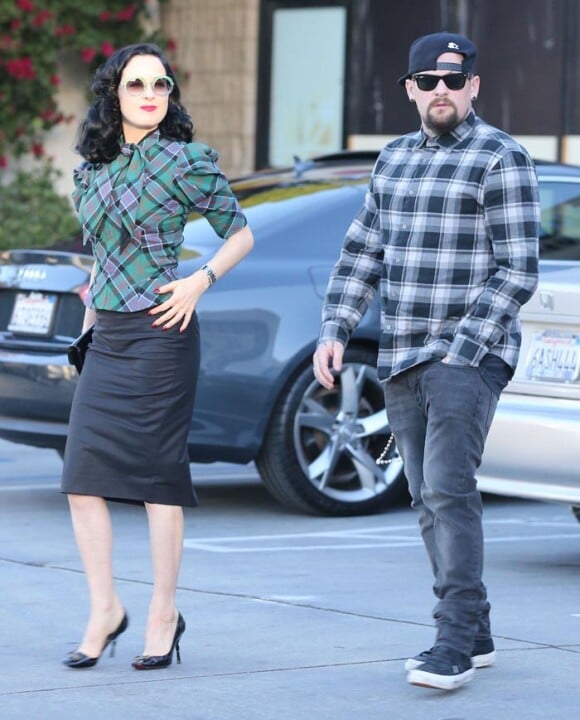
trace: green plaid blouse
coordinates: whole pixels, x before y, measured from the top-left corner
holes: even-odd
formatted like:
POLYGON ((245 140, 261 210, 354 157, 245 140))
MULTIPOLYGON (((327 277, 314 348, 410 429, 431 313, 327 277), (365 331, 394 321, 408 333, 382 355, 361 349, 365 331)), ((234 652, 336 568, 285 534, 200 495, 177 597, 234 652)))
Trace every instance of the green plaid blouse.
POLYGON ((96 309, 129 312, 144 310, 165 299, 153 291, 156 287, 176 279, 179 248, 183 241, 183 229, 189 214, 194 210, 205 216, 219 236, 226 239, 246 226, 246 219, 224 176, 216 165, 218 155, 211 147, 198 143, 186 143, 161 137, 157 129, 137 144, 124 143, 117 158, 110 163, 96 164, 85 162, 75 169, 73 200, 83 227, 83 244, 91 243, 95 259, 95 277, 86 299, 87 305, 96 309))

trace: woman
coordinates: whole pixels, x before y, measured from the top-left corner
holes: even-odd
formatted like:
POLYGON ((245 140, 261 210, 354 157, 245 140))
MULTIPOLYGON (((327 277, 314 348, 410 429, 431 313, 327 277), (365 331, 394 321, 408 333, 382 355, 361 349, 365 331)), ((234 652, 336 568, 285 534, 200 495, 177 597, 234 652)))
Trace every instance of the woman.
POLYGON ((93 667, 108 644, 113 647, 129 621, 113 583, 111 522, 106 500, 144 503, 148 518, 154 582, 147 622, 143 654, 132 661, 135 669, 154 669, 171 665, 174 649, 180 663, 179 642, 186 625, 174 602, 183 545, 183 507, 198 504, 191 483, 187 446, 199 361, 199 330, 195 309, 202 294, 251 250, 254 240, 239 206, 216 163, 217 153, 205 145, 193 142, 193 125, 180 101, 179 87, 170 66, 158 46, 143 43, 117 50, 97 72, 92 88, 95 98, 80 128, 77 150, 86 160, 75 172, 73 198, 83 226, 84 243, 91 242, 95 259, 83 328, 96 327, 74 398, 63 471, 62 489, 68 496, 74 532, 86 573, 90 597, 90 612, 82 644, 62 661, 70 668, 93 667), (177 279, 177 257, 185 222, 192 209, 204 214, 218 235, 226 240, 210 261, 187 278, 177 279))

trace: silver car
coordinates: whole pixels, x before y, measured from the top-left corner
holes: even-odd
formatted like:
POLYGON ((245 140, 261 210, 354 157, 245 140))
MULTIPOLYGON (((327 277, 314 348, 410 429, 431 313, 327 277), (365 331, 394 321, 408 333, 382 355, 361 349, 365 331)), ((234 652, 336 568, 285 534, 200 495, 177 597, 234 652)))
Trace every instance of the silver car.
POLYGON ((478 478, 480 490, 506 495, 568 503, 573 506, 580 506, 580 168, 567 168, 560 166, 539 165, 542 218, 540 244, 540 284, 535 294, 522 310, 523 341, 520 358, 514 378, 502 395, 488 441, 478 478))

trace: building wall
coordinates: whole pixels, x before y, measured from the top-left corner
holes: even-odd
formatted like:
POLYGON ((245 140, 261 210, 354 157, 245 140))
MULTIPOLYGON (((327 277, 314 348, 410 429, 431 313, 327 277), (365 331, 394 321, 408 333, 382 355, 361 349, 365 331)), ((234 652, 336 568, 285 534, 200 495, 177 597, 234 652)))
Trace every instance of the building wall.
POLYGON ((259 74, 257 157, 259 166, 270 165, 268 145, 269 133, 270 46, 267 24, 281 8, 311 7, 330 3, 348 8, 346 91, 345 96, 345 143, 348 148, 378 150, 388 139, 418 128, 417 112, 395 80, 406 71, 409 44, 418 36, 444 29, 465 34, 474 40, 478 48, 477 71, 483 80, 475 110, 483 119, 513 135, 537 158, 580 164, 580 0, 398 0, 261 0, 263 25, 261 39, 259 74))
POLYGON ((173 0, 162 6, 161 23, 164 34, 176 41, 175 62, 187 75, 181 82, 183 102, 194 120, 197 141, 208 143, 218 151, 220 167, 231 177, 250 171, 254 164, 256 115, 259 0, 173 0))
POLYGON ((73 190, 72 171, 83 159, 73 150, 76 144, 78 127, 87 110, 87 92, 91 82, 91 78, 85 66, 73 61, 65 52, 59 62, 58 74, 61 79, 61 83, 58 89, 57 102, 59 108, 65 116, 71 118, 69 122, 59 124, 48 134, 44 144, 47 155, 53 158, 54 165, 62 174, 56 182, 56 191, 63 196, 70 196, 73 190))
MULTIPOLYGON (((407 0, 403 3, 381 0, 329 0, 349 8, 347 78, 345 104, 345 146, 352 148, 379 148, 390 138, 417 127, 416 110, 406 102, 395 80, 405 69, 409 42, 418 35, 443 27, 471 35, 479 45, 482 89, 476 108, 483 118, 515 135, 535 157, 580 164, 580 3, 576 0, 407 0)), ((320 6, 323 0, 172 0, 157 6, 162 32, 178 43, 173 59, 182 72, 182 98, 197 127, 197 139, 214 147, 220 155, 220 165, 230 178, 253 170, 260 147, 268 145, 269 124, 260 120, 268 115, 270 102, 264 102, 270 79, 271 47, 264 45, 265 26, 273 8, 320 6)), ((65 113, 76 116, 70 124, 58 126, 47 137, 46 148, 63 174, 57 190, 67 196, 72 190, 71 170, 80 158, 73 151, 78 123, 86 108, 86 90, 90 81, 85 70, 63 57, 59 104, 65 113)))
POLYGON ((351 36, 350 92, 346 98, 349 132, 346 144, 353 149, 378 148, 391 137, 417 127, 416 108, 408 103, 395 79, 405 71, 409 44, 415 37, 443 28, 468 35, 479 48, 475 71, 481 75, 481 88, 475 110, 483 119, 515 136, 535 158, 580 163, 580 93, 578 72, 580 57, 580 3, 576 0, 470 0, 431 2, 427 0, 405 0, 406 13, 404 21, 392 23, 392 8, 381 0, 352 0, 353 26, 357 29, 351 36))

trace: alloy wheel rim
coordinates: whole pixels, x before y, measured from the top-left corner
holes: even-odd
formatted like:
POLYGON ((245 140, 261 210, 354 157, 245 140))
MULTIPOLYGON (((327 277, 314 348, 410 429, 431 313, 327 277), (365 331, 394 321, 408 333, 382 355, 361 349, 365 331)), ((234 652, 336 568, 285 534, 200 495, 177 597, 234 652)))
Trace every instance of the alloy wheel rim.
POLYGON ((402 462, 394 443, 389 457, 392 461, 384 466, 377 466, 376 461, 390 436, 390 428, 384 406, 383 390, 374 367, 363 363, 345 363, 334 388, 328 391, 314 379, 307 387, 294 421, 293 436, 298 460, 303 473, 316 490, 335 500, 347 503, 367 501, 384 493, 400 476, 402 462))

